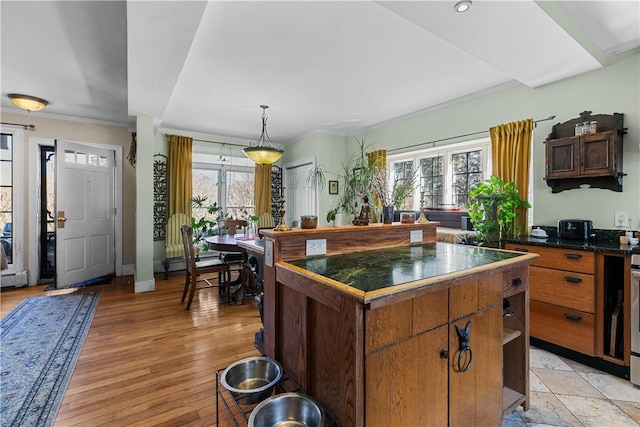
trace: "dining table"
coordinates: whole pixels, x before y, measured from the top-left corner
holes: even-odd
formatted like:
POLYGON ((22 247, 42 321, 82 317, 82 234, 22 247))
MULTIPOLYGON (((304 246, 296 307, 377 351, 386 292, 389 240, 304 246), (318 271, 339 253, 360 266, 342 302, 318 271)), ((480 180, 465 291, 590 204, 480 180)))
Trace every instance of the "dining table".
POLYGON ((208 245, 210 250, 213 250, 221 252, 228 252, 243 253, 243 260, 239 260, 237 264, 243 264, 243 268, 240 269, 240 273, 237 279, 231 282, 231 287, 233 288, 242 283, 247 289, 248 285, 248 272, 245 271, 244 264, 247 259, 247 251, 245 247, 241 246, 241 242, 247 242, 255 240, 261 240, 259 235, 246 236, 245 234, 240 233, 233 235, 226 234, 211 236, 206 236, 204 239, 208 245))

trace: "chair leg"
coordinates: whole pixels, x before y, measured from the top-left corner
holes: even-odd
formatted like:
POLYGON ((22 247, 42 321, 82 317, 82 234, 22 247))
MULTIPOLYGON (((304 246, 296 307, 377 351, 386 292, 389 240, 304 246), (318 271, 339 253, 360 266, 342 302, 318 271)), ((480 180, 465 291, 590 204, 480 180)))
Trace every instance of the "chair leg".
POLYGON ((190 280, 191 284, 190 286, 191 286, 189 294, 189 298, 186 306, 186 310, 189 310, 196 290, 197 280, 196 275, 192 275, 190 280))
POLYGON ((189 288, 190 276, 190 275, 187 271, 186 275, 185 284, 182 296, 181 302, 184 302, 186 296, 189 288))

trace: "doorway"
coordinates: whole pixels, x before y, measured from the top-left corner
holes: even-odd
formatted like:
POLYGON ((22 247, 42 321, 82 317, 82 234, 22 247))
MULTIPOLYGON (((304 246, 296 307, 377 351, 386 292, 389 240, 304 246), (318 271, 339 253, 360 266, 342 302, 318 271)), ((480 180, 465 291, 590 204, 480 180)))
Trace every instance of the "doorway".
MULTIPOLYGON (((51 248, 55 248, 56 238, 55 228, 51 229, 47 222, 55 219, 56 209, 48 200, 50 196, 55 199, 55 155, 47 160, 47 156, 54 152, 55 140, 47 138, 31 137, 28 140, 29 150, 26 165, 28 169, 28 206, 35 207, 28 210, 27 220, 29 224, 26 237, 29 245, 28 258, 28 284, 48 283, 54 280, 49 278, 49 270, 61 262, 59 255, 51 248), (44 187, 42 174, 50 175, 46 180, 46 186, 54 188, 47 190, 47 197, 43 196, 44 187), (46 203, 47 207, 42 206, 46 203)), ((122 217, 119 213, 123 211, 122 206, 123 147, 118 145, 86 143, 79 143, 87 147, 94 147, 111 151, 115 160, 113 194, 115 217, 115 233, 113 239, 115 270, 115 276, 123 276, 122 249, 122 217)), ((127 268, 127 274, 133 274, 133 266, 127 268)))

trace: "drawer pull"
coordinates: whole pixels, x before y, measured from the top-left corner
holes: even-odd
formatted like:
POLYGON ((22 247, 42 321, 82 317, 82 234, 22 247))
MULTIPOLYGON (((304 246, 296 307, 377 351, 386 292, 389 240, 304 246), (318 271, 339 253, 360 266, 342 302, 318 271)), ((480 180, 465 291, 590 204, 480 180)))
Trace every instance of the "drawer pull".
POLYGON ((574 314, 568 313, 564 313, 564 316, 568 319, 574 321, 578 321, 582 320, 582 317, 574 314))
POLYGON ((580 259, 582 256, 583 255, 572 253, 565 253, 565 257, 569 259, 580 259))
POLYGON ((526 248, 517 248, 517 247, 512 250, 516 251, 523 252, 528 252, 528 249, 526 248))
POLYGON ((512 286, 516 287, 522 285, 523 283, 522 279, 518 277, 512 279, 512 286))
POLYGON ((574 283, 579 283, 583 280, 580 278, 568 276, 565 276, 564 278, 567 282, 574 283))

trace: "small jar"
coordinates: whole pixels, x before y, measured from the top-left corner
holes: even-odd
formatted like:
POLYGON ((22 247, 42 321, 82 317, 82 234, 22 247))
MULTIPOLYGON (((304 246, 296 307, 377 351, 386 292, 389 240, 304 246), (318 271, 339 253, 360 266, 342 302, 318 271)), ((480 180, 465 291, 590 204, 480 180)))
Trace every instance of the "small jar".
POLYGON ((582 135, 583 129, 582 131, 583 125, 582 123, 577 123, 575 126, 575 136, 582 135))
POLYGON ((303 215, 302 217, 301 215, 300 228, 303 229, 313 229, 317 228, 317 216, 313 215, 303 215))
POLYGON ((583 135, 587 135, 590 134, 590 122, 583 122, 583 135))
POLYGON ((591 121, 590 123, 589 132, 590 134, 594 134, 597 133, 597 121, 591 121))

